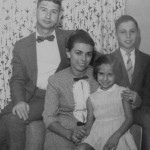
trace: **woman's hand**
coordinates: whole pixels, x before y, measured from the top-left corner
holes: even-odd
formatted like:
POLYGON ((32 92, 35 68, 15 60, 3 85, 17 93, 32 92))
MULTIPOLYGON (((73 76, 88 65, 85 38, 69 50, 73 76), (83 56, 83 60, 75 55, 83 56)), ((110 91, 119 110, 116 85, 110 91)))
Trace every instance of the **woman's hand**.
POLYGON ((71 136, 71 140, 72 140, 74 144, 79 144, 81 141, 85 136, 85 130, 84 126, 82 127, 77 127, 73 132, 71 136))

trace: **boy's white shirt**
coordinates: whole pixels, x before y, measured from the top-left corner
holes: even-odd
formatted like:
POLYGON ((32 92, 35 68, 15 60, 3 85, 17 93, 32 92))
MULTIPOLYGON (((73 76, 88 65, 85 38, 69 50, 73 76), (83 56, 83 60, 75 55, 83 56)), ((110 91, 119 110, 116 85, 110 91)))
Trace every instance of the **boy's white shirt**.
MULTIPOLYGON (((125 66, 127 69, 127 63, 128 57, 126 53, 126 51, 124 51, 124 50, 120 48, 121 54, 122 55, 125 66)), ((133 67, 133 71, 134 70, 135 64, 135 49, 131 52, 131 56, 130 56, 133 67)))

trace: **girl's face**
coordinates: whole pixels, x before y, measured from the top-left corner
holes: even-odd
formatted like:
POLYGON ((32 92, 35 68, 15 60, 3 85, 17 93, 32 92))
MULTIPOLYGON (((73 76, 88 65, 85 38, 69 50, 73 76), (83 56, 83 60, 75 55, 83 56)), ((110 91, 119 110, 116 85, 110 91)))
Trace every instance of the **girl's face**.
POLYGON ((113 86, 113 85, 115 81, 115 77, 113 69, 113 66, 109 64, 103 64, 99 66, 97 77, 97 81, 98 81, 101 87, 101 89, 105 90, 108 89, 113 86))
POLYGON ((75 43, 73 47, 70 52, 67 52, 67 54, 70 59, 72 71, 73 71, 74 75, 78 76, 82 76, 86 70, 91 60, 93 52, 93 47, 91 45, 83 43, 75 43))

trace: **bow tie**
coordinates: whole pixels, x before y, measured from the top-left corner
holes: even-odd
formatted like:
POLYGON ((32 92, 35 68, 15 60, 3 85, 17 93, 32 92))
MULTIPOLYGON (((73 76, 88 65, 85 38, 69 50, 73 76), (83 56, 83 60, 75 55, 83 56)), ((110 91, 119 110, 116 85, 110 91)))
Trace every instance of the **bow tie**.
POLYGON ((56 36, 52 35, 45 37, 39 36, 38 35, 36 40, 38 43, 44 41, 44 40, 53 41, 55 37, 56 36))
POLYGON ((75 83, 76 82, 80 80, 88 79, 88 76, 84 76, 79 78, 74 78, 75 83))

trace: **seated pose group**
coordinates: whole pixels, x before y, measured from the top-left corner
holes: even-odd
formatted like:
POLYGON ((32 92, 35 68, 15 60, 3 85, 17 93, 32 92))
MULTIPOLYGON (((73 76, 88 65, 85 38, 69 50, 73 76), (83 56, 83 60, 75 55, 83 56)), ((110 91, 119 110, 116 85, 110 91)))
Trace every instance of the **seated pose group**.
POLYGON ((95 43, 88 32, 81 29, 68 31, 57 28, 61 7, 61 0, 37 0, 37 10, 36 14, 37 24, 36 32, 16 42, 13 52, 12 66, 13 66, 10 84, 11 96, 12 100, 4 109, 0 114, 0 150, 3 150, 3 145, 8 145, 8 150, 25 150, 26 136, 26 126, 33 121, 39 120, 43 120, 46 128, 46 135, 45 139, 44 150, 134 150, 138 150, 133 138, 129 131, 132 124, 139 124, 142 128, 142 150, 150 150, 150 115, 149 111, 150 103, 150 56, 139 51, 136 47, 136 43, 139 36, 139 30, 138 25, 135 19, 128 15, 123 15, 115 22, 116 32, 116 37, 118 41, 119 47, 116 51, 111 54, 99 55, 95 52, 95 43), (92 64, 95 55, 97 59, 92 64))
POLYGON ((128 130, 133 123, 140 125, 143 129, 142 142, 142 150, 150 150, 150 125, 149 103, 150 95, 149 93, 150 89, 150 56, 141 52, 136 48, 136 44, 139 34, 138 24, 134 18, 127 15, 122 15, 116 22, 116 35, 119 45, 119 49, 107 56, 100 56, 97 61, 105 61, 98 64, 98 70, 96 76, 96 80, 93 79, 93 72, 91 68, 91 76, 87 75, 90 67, 89 65, 91 57, 87 57, 90 50, 87 48, 91 47, 91 51, 92 53, 91 41, 87 43, 86 36, 76 36, 83 31, 79 30, 72 33, 67 42, 66 46, 67 50, 67 54, 70 59, 71 67, 64 70, 50 77, 46 93, 44 113, 43 114, 45 124, 47 129, 45 145, 45 150, 51 149, 56 150, 60 148, 66 150, 72 149, 83 150, 87 149, 88 150, 98 150, 100 149, 105 150, 112 149, 123 150, 128 149, 135 150, 137 149, 133 138, 128 130), (113 61, 108 61, 109 59, 113 59, 121 65, 113 65, 113 61), (77 76, 82 78, 76 80, 77 76), (95 94, 88 95, 93 92, 95 94), (100 84, 98 89, 98 83, 100 84), (86 99, 90 96, 90 99, 86 99), (131 108, 133 108, 133 113, 131 109, 131 108))
POLYGON ((77 148, 77 150, 112 150, 110 149, 117 150, 137 150, 135 143, 132 136, 131 135, 129 130, 128 130, 132 124, 133 120, 131 103, 126 100, 126 93, 124 92, 127 88, 119 86, 115 84, 115 80, 120 77, 116 75, 120 69, 119 64, 117 60, 113 55, 103 55, 97 59, 94 63, 93 74, 95 78, 99 84, 99 87, 97 91, 90 95, 87 101, 87 122, 85 126, 86 136, 87 136, 77 148))

